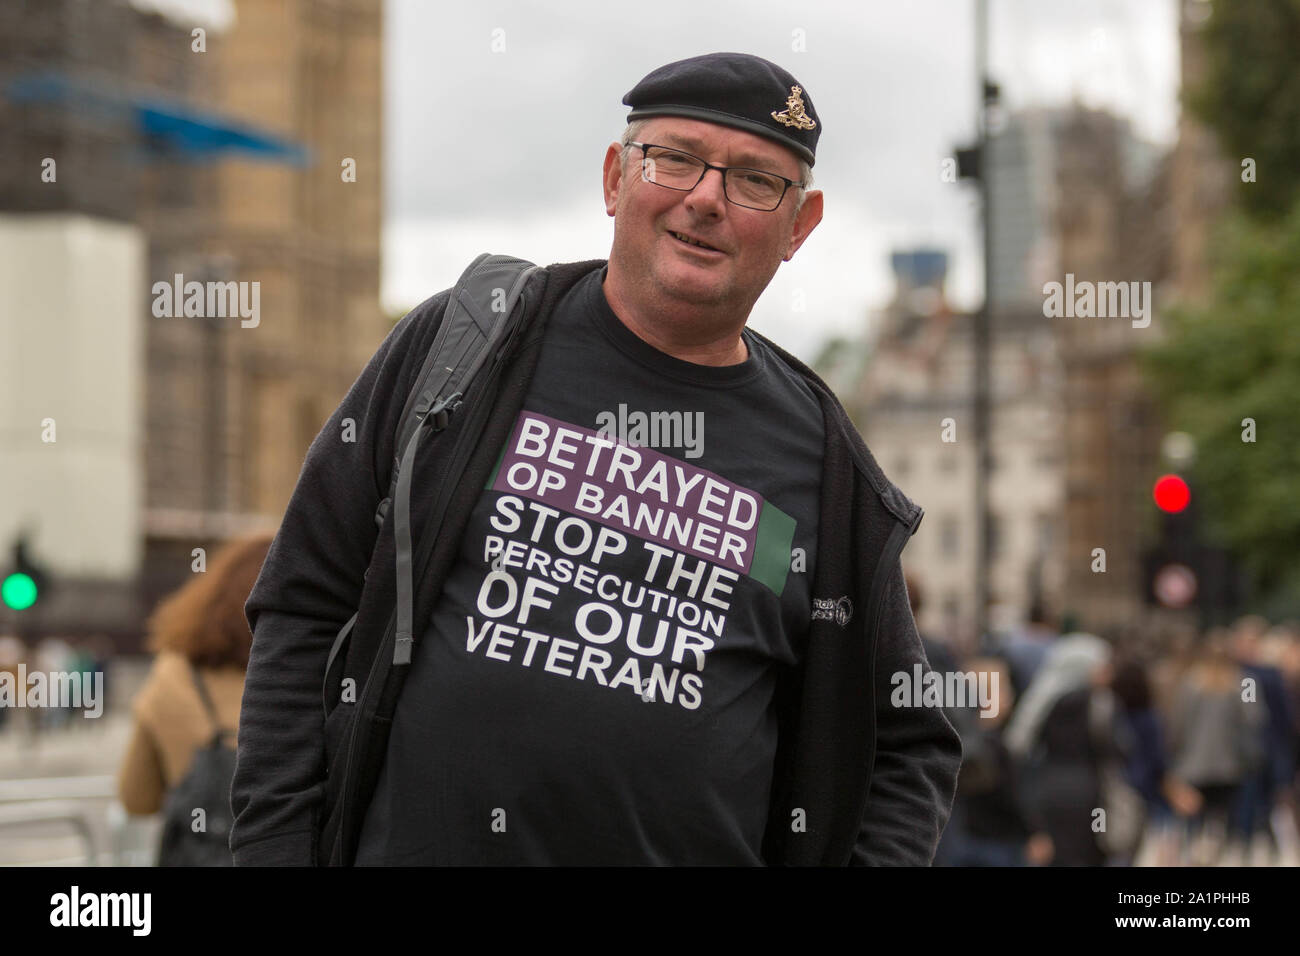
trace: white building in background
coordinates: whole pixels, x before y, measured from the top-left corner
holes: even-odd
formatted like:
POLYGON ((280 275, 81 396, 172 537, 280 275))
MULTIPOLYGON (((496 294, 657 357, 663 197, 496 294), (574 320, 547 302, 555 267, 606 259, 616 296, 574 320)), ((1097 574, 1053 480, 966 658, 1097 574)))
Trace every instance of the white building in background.
POLYGON ((0 429, 0 566, 9 561, 8 547, 20 531, 29 531, 32 554, 54 575, 133 581, 140 565, 143 476, 143 375, 147 242, 138 226, 74 213, 0 214, 0 429))
MULTIPOLYGON (((991 178, 992 424, 993 471, 990 477, 993 627, 1013 626, 1039 597, 1050 614, 1070 615, 1094 629, 1134 619, 1140 596, 1141 497, 1132 493, 1146 480, 1151 424, 1130 358, 1138 336, 1127 323, 1084 324, 1045 317, 1043 285, 1073 273, 1085 278, 1160 279, 1162 248, 1161 151, 1136 137, 1126 119, 1071 105, 1024 109, 1011 114, 991 143, 987 166, 991 178), (1107 551, 1106 575, 1094 573, 1092 552, 1099 546, 1107 551)), ((944 252, 920 250, 894 255, 897 294, 873 327, 870 341, 841 343, 818 363, 849 408, 887 475, 926 510, 926 518, 904 553, 904 564, 925 590, 920 624, 936 633, 968 630, 975 620, 975 552, 972 318, 949 313, 942 295, 947 262, 944 252), (943 420, 952 418, 957 441, 942 442, 943 420)))
MULTIPOLYGON (((896 297, 877 324, 878 334, 870 347, 846 345, 820 363, 888 477, 927 512, 921 526, 904 551, 904 569, 923 590, 919 626, 930 634, 968 642, 974 639, 976 535, 974 497, 973 348, 971 316, 949 312, 942 295, 948 260, 942 252, 918 251, 894 255, 893 264, 898 283, 896 297)), ((993 626, 1008 628, 1024 618, 1033 602, 1041 601, 1050 613, 1061 611, 1064 487, 1062 391, 1053 328, 1038 312, 1001 318, 993 339, 993 470, 990 478, 993 626)))

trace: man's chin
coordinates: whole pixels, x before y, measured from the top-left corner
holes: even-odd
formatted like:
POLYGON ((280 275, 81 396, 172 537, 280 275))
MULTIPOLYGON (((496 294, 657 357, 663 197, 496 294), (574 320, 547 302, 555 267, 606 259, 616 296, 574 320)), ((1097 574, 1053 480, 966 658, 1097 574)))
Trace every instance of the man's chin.
POLYGON ((674 263, 658 270, 658 284, 666 296, 674 300, 699 305, 716 305, 727 299, 728 282, 720 270, 692 266, 688 264, 674 263))

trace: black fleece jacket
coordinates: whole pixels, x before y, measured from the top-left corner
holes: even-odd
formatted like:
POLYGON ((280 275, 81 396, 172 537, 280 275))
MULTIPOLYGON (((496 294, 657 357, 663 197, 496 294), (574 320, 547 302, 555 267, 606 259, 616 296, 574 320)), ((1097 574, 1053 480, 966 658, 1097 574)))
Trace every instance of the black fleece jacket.
MULTIPOLYGON (((392 514, 377 528, 374 511, 388 491, 400 415, 451 296, 448 289, 423 302, 395 326, 310 447, 289 505, 245 610, 254 638, 243 698, 232 802, 235 818, 230 842, 238 865, 308 865, 351 862, 356 835, 383 758, 388 729, 375 708, 400 690, 400 681, 383 672, 393 648, 388 627, 395 598, 392 514), (357 702, 323 707, 322 680, 332 639, 355 610, 358 614, 342 671, 357 687, 357 702)), ((804 662, 781 678, 777 693, 780 733, 763 856, 772 865, 929 865, 951 810, 961 756, 960 739, 939 708, 896 708, 890 704, 891 675, 927 663, 910 610, 899 557, 918 525, 923 512, 886 479, 831 390, 804 364, 769 341, 776 353, 806 379, 823 406, 826 437, 812 619, 804 662)), ((427 563, 416 566, 415 634, 422 634, 454 557, 468 516, 523 401, 551 311, 574 283, 605 260, 552 265, 534 275, 524 289, 525 329, 497 378, 479 377, 466 400, 485 394, 478 416, 461 414, 416 456, 410 521, 417 552, 431 500, 457 445, 470 452, 427 563)))

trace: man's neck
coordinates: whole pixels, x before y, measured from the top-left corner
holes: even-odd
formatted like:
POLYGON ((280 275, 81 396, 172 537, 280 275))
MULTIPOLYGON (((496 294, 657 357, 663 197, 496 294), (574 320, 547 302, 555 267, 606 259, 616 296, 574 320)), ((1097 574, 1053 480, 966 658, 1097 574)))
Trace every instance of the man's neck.
POLYGON ((712 317, 699 314, 698 310, 674 310, 669 307, 644 309, 635 308, 616 282, 607 272, 602 288, 605 298, 619 321, 641 339, 658 350, 686 362, 710 366, 726 366, 744 363, 748 358, 748 349, 741 335, 744 322, 720 336, 703 340, 682 338, 673 334, 675 325, 682 328, 708 326, 712 317), (651 315, 661 321, 649 321, 651 315), (665 317, 670 319, 669 324, 661 320, 665 317))

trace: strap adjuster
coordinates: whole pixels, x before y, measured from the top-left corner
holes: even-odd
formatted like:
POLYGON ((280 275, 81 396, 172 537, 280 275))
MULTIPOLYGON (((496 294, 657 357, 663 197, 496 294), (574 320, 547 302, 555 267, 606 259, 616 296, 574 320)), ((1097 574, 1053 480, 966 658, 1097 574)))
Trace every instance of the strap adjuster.
POLYGON ((434 431, 442 431, 447 425, 452 415, 462 405, 462 393, 458 391, 446 397, 437 399, 431 407, 426 409, 417 406, 415 413, 420 420, 422 425, 427 424, 431 425, 434 431))

